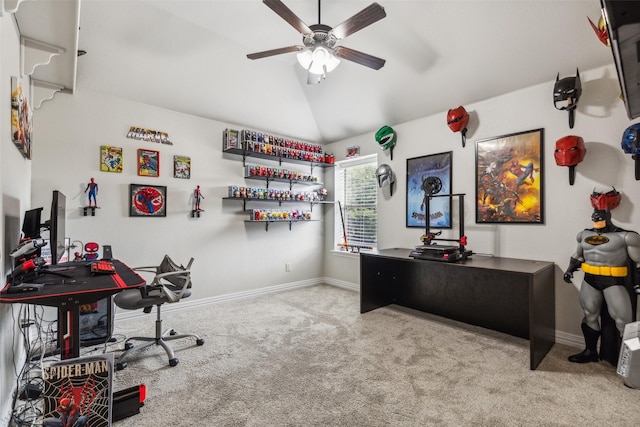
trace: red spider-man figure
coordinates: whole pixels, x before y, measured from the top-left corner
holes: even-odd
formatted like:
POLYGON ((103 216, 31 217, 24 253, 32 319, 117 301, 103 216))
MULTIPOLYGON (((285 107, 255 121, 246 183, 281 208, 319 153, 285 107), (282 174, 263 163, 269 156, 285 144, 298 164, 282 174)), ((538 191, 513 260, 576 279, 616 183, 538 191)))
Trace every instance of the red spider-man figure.
POLYGON ((86 261, 92 261, 97 260, 99 247, 98 243, 94 242, 88 242, 84 247, 85 253, 83 256, 86 261))

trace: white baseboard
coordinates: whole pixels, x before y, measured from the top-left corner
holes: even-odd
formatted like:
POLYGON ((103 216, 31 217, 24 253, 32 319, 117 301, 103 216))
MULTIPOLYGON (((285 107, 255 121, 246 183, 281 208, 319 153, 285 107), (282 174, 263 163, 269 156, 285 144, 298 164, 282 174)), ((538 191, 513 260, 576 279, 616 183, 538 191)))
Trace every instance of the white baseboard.
POLYGON ((584 342, 584 338, 580 335, 569 334, 565 332, 556 330, 555 337, 556 339, 556 343, 563 344, 571 347, 580 348, 580 349, 584 348, 585 343, 584 342))
MULTIPOLYGON (((174 304, 164 304, 162 308, 163 312, 168 312, 192 309, 206 305, 238 300, 299 288, 326 283, 322 278, 315 278, 306 280, 278 285, 212 297, 197 299, 186 299, 174 304)), ((115 322, 130 319, 142 317, 146 315, 142 310, 124 310, 116 308, 115 322)))
POLYGON ((349 282, 336 279, 327 277, 323 277, 325 278, 322 278, 322 283, 324 283, 337 287, 357 292, 360 292, 360 285, 356 283, 349 282))

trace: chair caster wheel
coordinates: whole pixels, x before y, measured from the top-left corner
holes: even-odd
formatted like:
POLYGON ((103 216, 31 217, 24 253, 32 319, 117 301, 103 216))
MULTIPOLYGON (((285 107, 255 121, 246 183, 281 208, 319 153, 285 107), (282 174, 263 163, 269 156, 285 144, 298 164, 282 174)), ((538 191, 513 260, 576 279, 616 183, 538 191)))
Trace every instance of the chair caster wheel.
POLYGON ((179 362, 179 360, 178 358, 174 358, 169 360, 169 364, 171 367, 175 367, 179 362))
POLYGON ((116 370, 121 370, 127 367, 128 366, 127 362, 117 362, 115 366, 116 368, 116 370))
POLYGON ((124 349, 127 350, 128 350, 134 347, 134 345, 132 343, 128 342, 126 344, 125 342, 124 349))
POLYGON ((176 333, 178 332, 173 329, 168 333, 172 336, 178 334, 176 333))
POLYGON ((202 346, 204 343, 204 339, 198 339, 197 338, 196 343, 198 346, 202 346))

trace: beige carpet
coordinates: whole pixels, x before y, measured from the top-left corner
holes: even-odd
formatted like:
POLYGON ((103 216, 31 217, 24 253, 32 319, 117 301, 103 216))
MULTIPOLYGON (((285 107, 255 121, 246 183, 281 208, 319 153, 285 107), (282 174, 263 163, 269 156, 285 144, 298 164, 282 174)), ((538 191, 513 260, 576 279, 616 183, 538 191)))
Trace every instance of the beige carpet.
MULTIPOLYGON (((580 365, 568 363, 565 358, 576 350, 557 344, 536 371, 529 370, 528 341, 499 333, 396 307, 379 309, 365 314, 359 314, 359 293, 325 285, 321 285, 238 301, 226 302, 197 309, 166 313, 164 326, 173 326, 180 332, 197 332, 206 342, 201 348, 189 341, 177 341, 172 344, 181 363, 169 368, 164 351, 156 345, 131 358, 127 368, 116 373, 115 390, 142 382, 148 386, 147 401, 140 414, 114 423, 117 427, 135 426, 540 426, 637 426, 640 391, 626 387, 610 365, 603 362, 580 365)), ((116 323, 115 334, 153 333, 154 313, 143 318, 116 323)))

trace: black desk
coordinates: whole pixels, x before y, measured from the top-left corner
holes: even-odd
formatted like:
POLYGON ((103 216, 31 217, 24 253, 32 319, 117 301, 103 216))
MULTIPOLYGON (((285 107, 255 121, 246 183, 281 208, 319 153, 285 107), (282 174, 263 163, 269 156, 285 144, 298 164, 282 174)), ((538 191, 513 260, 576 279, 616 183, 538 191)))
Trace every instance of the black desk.
POLYGON ((507 258, 475 256, 468 259, 451 263, 409 258, 410 249, 387 249, 360 254, 361 288, 361 314, 391 304, 395 304, 528 339, 530 343, 530 369, 535 369, 555 343, 555 286, 554 263, 507 258))
POLYGON ((89 262, 71 262, 50 266, 51 270, 71 277, 48 274, 41 274, 29 283, 45 284, 40 290, 33 292, 14 293, 10 294, 6 292, 8 285, 0 292, 0 303, 23 303, 58 307, 58 341, 61 346, 61 359, 79 357, 80 343, 80 306, 92 303, 128 288, 133 288, 142 286, 146 283, 144 279, 124 263, 118 260, 112 260, 116 270, 116 274, 91 275, 89 262))

